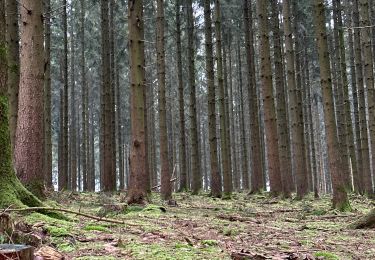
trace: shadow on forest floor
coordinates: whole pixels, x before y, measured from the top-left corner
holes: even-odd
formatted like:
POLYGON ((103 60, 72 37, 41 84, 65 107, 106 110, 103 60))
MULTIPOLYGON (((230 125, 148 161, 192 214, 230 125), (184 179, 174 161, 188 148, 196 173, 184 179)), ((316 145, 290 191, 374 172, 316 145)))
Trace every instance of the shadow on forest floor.
POLYGON ((161 201, 158 194, 153 194, 151 199, 152 203, 145 207, 124 205, 120 203, 122 195, 109 196, 104 194, 83 193, 79 194, 67 193, 55 193, 47 204, 90 214, 125 221, 124 225, 94 221, 83 217, 70 215, 71 221, 53 219, 37 213, 14 217, 17 221, 28 223, 34 233, 39 234, 43 244, 50 245, 66 255, 67 259, 186 259, 356 259, 375 259, 375 230, 349 230, 346 226, 371 209, 373 202, 362 197, 352 195, 351 200, 354 212, 348 213, 340 213, 330 209, 330 201, 328 197, 317 200, 309 197, 302 201, 274 199, 268 198, 267 194, 249 196, 239 193, 234 193, 231 200, 213 199, 204 194, 195 197, 187 193, 173 195, 178 206, 168 206, 161 201))

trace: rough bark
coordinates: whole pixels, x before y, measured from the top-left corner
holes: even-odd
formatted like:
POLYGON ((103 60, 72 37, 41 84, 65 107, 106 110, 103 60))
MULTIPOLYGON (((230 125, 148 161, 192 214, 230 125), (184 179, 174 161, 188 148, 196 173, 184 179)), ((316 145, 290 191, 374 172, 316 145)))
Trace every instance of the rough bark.
POLYGON ((26 186, 29 190, 39 197, 43 197, 44 183, 43 160, 43 141, 44 137, 43 128, 43 94, 44 72, 44 58, 43 37, 35 37, 43 34, 43 21, 41 18, 43 10, 43 6, 41 0, 31 2, 24 0, 20 3, 25 7, 21 9, 21 37, 20 72, 19 100, 18 121, 16 134, 15 153, 15 166, 18 177, 26 186))
POLYGON ((131 85, 131 143, 130 166, 129 190, 127 197, 127 201, 129 204, 136 203, 143 203, 147 198, 147 185, 145 185, 146 179, 149 177, 146 170, 145 139, 144 100, 145 76, 144 42, 143 6, 143 0, 130 0, 128 4, 129 42, 130 64, 131 73, 130 75, 131 85))
MULTIPOLYGON (((361 28, 360 33, 361 44, 363 56, 364 74, 366 88, 367 92, 368 112, 369 119, 368 124, 370 136, 371 154, 370 163, 374 170, 375 164, 375 99, 374 71, 374 67, 372 50, 371 37, 371 33, 369 11, 370 6, 368 0, 359 0, 359 24, 361 28)), ((369 171, 363 175, 364 191, 369 195, 373 195, 373 187, 372 183, 371 172, 369 171)))
MULTIPOLYGON (((19 83, 19 39, 18 10, 18 1, 6 0, 6 26, 1 27, 7 31, 6 37, 7 45, 7 52, 8 72, 7 77, 0 77, 3 79, 7 79, 9 102, 10 106, 9 107, 10 131, 12 150, 14 150, 15 143, 15 139, 17 124, 18 105, 19 83)), ((46 48, 48 47, 46 44, 46 48)))
POLYGON ((159 101, 159 110, 160 152, 161 174, 161 193, 162 199, 167 200, 171 198, 172 190, 171 188, 169 162, 168 143, 166 104, 166 94, 165 71, 165 45, 164 24, 165 20, 164 15, 164 0, 157 0, 157 15, 156 19, 157 29, 157 65, 158 81, 159 91, 158 95, 159 101))
POLYGON ((277 118, 279 146, 280 162, 280 169, 282 180, 282 186, 283 196, 287 198, 291 196, 291 192, 289 182, 292 178, 291 173, 291 164, 290 159, 288 155, 289 151, 289 141, 288 122, 287 109, 285 88, 284 79, 284 71, 282 49, 282 41, 280 28, 279 13, 279 4, 275 1, 271 3, 272 17, 273 45, 274 52, 275 74, 276 95, 277 103, 277 118))
POLYGON ((179 180, 180 182, 179 191, 184 191, 188 189, 187 180, 186 154, 186 149, 185 126, 185 120, 184 97, 184 90, 182 68, 182 54, 181 33, 181 29, 180 6, 180 0, 176 0, 176 34, 177 56, 177 65, 178 81, 179 103, 179 112, 180 120, 179 124, 180 128, 180 143, 179 154, 180 162, 179 169, 180 175, 179 180))
POLYGON ((222 33, 221 18, 221 11, 220 0, 215 0, 215 27, 216 49, 217 73, 218 82, 219 106, 220 135, 221 149, 222 168, 223 184, 223 188, 224 196, 230 196, 232 189, 232 176, 230 170, 230 158, 229 154, 230 144, 228 141, 229 137, 228 132, 229 127, 226 112, 226 101, 229 100, 225 98, 225 89, 224 74, 223 55, 222 33))
MULTIPOLYGON (((249 108, 250 112, 250 139, 251 147, 250 147, 252 176, 251 177, 251 192, 256 193, 262 191, 264 187, 262 168, 262 151, 260 130, 259 121, 259 104, 257 90, 255 66, 254 35, 253 37, 253 14, 251 1, 244 0, 244 18, 245 38, 246 50, 247 72, 247 84, 249 100, 250 104, 249 108)), ((245 183, 244 188, 245 190, 249 188, 248 183, 245 183)))
POLYGON ((297 86, 295 67, 295 53, 293 45, 293 35, 289 0, 284 0, 283 5, 284 31, 285 41, 286 60, 287 80, 287 86, 289 94, 291 130, 291 134, 292 156, 294 164, 294 169, 296 178, 297 194, 297 198, 302 199, 308 191, 307 186, 306 163, 304 154, 304 138, 302 114, 301 90, 301 86, 297 86))
POLYGON ((324 117, 329 159, 329 169, 331 176, 333 192, 333 198, 332 203, 334 208, 341 210, 346 210, 350 209, 350 205, 343 180, 340 174, 341 166, 341 162, 338 149, 338 144, 337 129, 335 121, 334 105, 332 88, 332 84, 330 64, 330 58, 328 50, 327 35, 325 21, 325 8, 323 0, 314 0, 313 6, 315 31, 316 35, 319 59, 321 84, 323 96, 324 113, 324 117))
POLYGON ((357 27, 354 31, 354 46, 355 66, 356 74, 357 92, 353 92, 353 98, 357 94, 358 98, 359 116, 358 116, 360 132, 361 155, 362 161, 362 169, 360 177, 359 191, 362 195, 365 191, 364 186, 364 176, 371 174, 370 161, 368 141, 369 136, 367 131, 368 127, 367 128, 366 110, 367 110, 365 98, 365 91, 363 75, 362 54, 360 38, 359 19, 359 13, 358 0, 353 0, 353 26, 357 27))
POLYGON ((102 114, 104 117, 102 120, 103 142, 103 187, 102 185, 103 191, 114 191, 116 187, 115 169, 113 167, 113 148, 112 121, 112 95, 110 55, 110 45, 109 22, 108 13, 109 15, 108 1, 104 0, 101 0, 101 15, 102 59, 102 95, 103 108, 104 110, 102 114))
POLYGON ((260 32, 259 31, 260 53, 260 78, 264 102, 263 100, 264 108, 264 118, 266 142, 267 149, 266 154, 268 161, 268 167, 270 183, 270 191, 272 195, 279 195, 282 191, 281 175, 280 171, 279 160, 278 139, 277 134, 277 121, 275 109, 274 95, 273 91, 272 72, 270 53, 269 32, 267 2, 261 1, 257 1, 257 13, 260 32))
POLYGON ((216 102, 215 91, 214 72, 213 55, 212 32, 212 23, 210 5, 210 0, 204 0, 204 11, 205 33, 206 66, 206 72, 208 95, 207 97, 208 101, 209 133, 210 160, 211 182, 211 195, 214 197, 221 197, 222 193, 222 189, 221 176, 219 171, 218 160, 217 142, 216 131, 216 102))
MULTIPOLYGON (((44 18, 44 43, 45 47, 44 60, 45 65, 44 78, 44 142, 44 185, 49 189, 53 189, 52 178, 52 146, 51 123, 51 60, 51 21, 50 16, 51 8, 51 4, 50 0, 44 0, 44 11, 46 14, 44 18)), ((18 55, 18 48, 16 49, 17 53, 18 55)))

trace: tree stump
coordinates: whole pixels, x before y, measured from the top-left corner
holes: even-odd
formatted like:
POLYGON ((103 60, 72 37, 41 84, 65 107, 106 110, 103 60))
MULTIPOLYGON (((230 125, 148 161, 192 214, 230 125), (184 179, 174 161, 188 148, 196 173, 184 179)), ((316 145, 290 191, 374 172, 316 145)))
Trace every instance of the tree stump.
POLYGON ((30 246, 21 245, 5 244, 0 244, 0 260, 16 259, 19 260, 33 260, 34 258, 34 248, 30 246))
POLYGON ((366 215, 360 218, 360 219, 353 223, 349 225, 349 228, 356 229, 375 228, 375 208, 374 208, 366 215))

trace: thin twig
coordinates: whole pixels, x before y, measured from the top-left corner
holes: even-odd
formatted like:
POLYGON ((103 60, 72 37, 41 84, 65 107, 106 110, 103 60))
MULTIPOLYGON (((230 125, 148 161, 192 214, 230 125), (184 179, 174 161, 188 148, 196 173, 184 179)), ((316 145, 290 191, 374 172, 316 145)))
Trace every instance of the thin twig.
POLYGON ((79 212, 66 209, 49 207, 31 207, 27 208, 23 208, 13 209, 7 208, 9 209, 4 209, 3 212, 15 212, 34 211, 42 211, 40 210, 47 211, 55 211, 69 213, 81 216, 99 221, 111 223, 120 224, 127 224, 123 221, 120 221, 118 220, 100 217, 98 217, 91 215, 79 212))

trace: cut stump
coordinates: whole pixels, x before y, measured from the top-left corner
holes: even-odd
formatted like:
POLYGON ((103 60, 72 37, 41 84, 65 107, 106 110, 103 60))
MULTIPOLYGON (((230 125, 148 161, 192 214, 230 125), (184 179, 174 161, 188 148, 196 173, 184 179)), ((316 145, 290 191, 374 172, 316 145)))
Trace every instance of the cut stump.
POLYGON ((34 258, 34 248, 30 246, 21 245, 5 244, 0 244, 0 260, 7 260, 11 259, 24 260, 33 260, 34 258))

